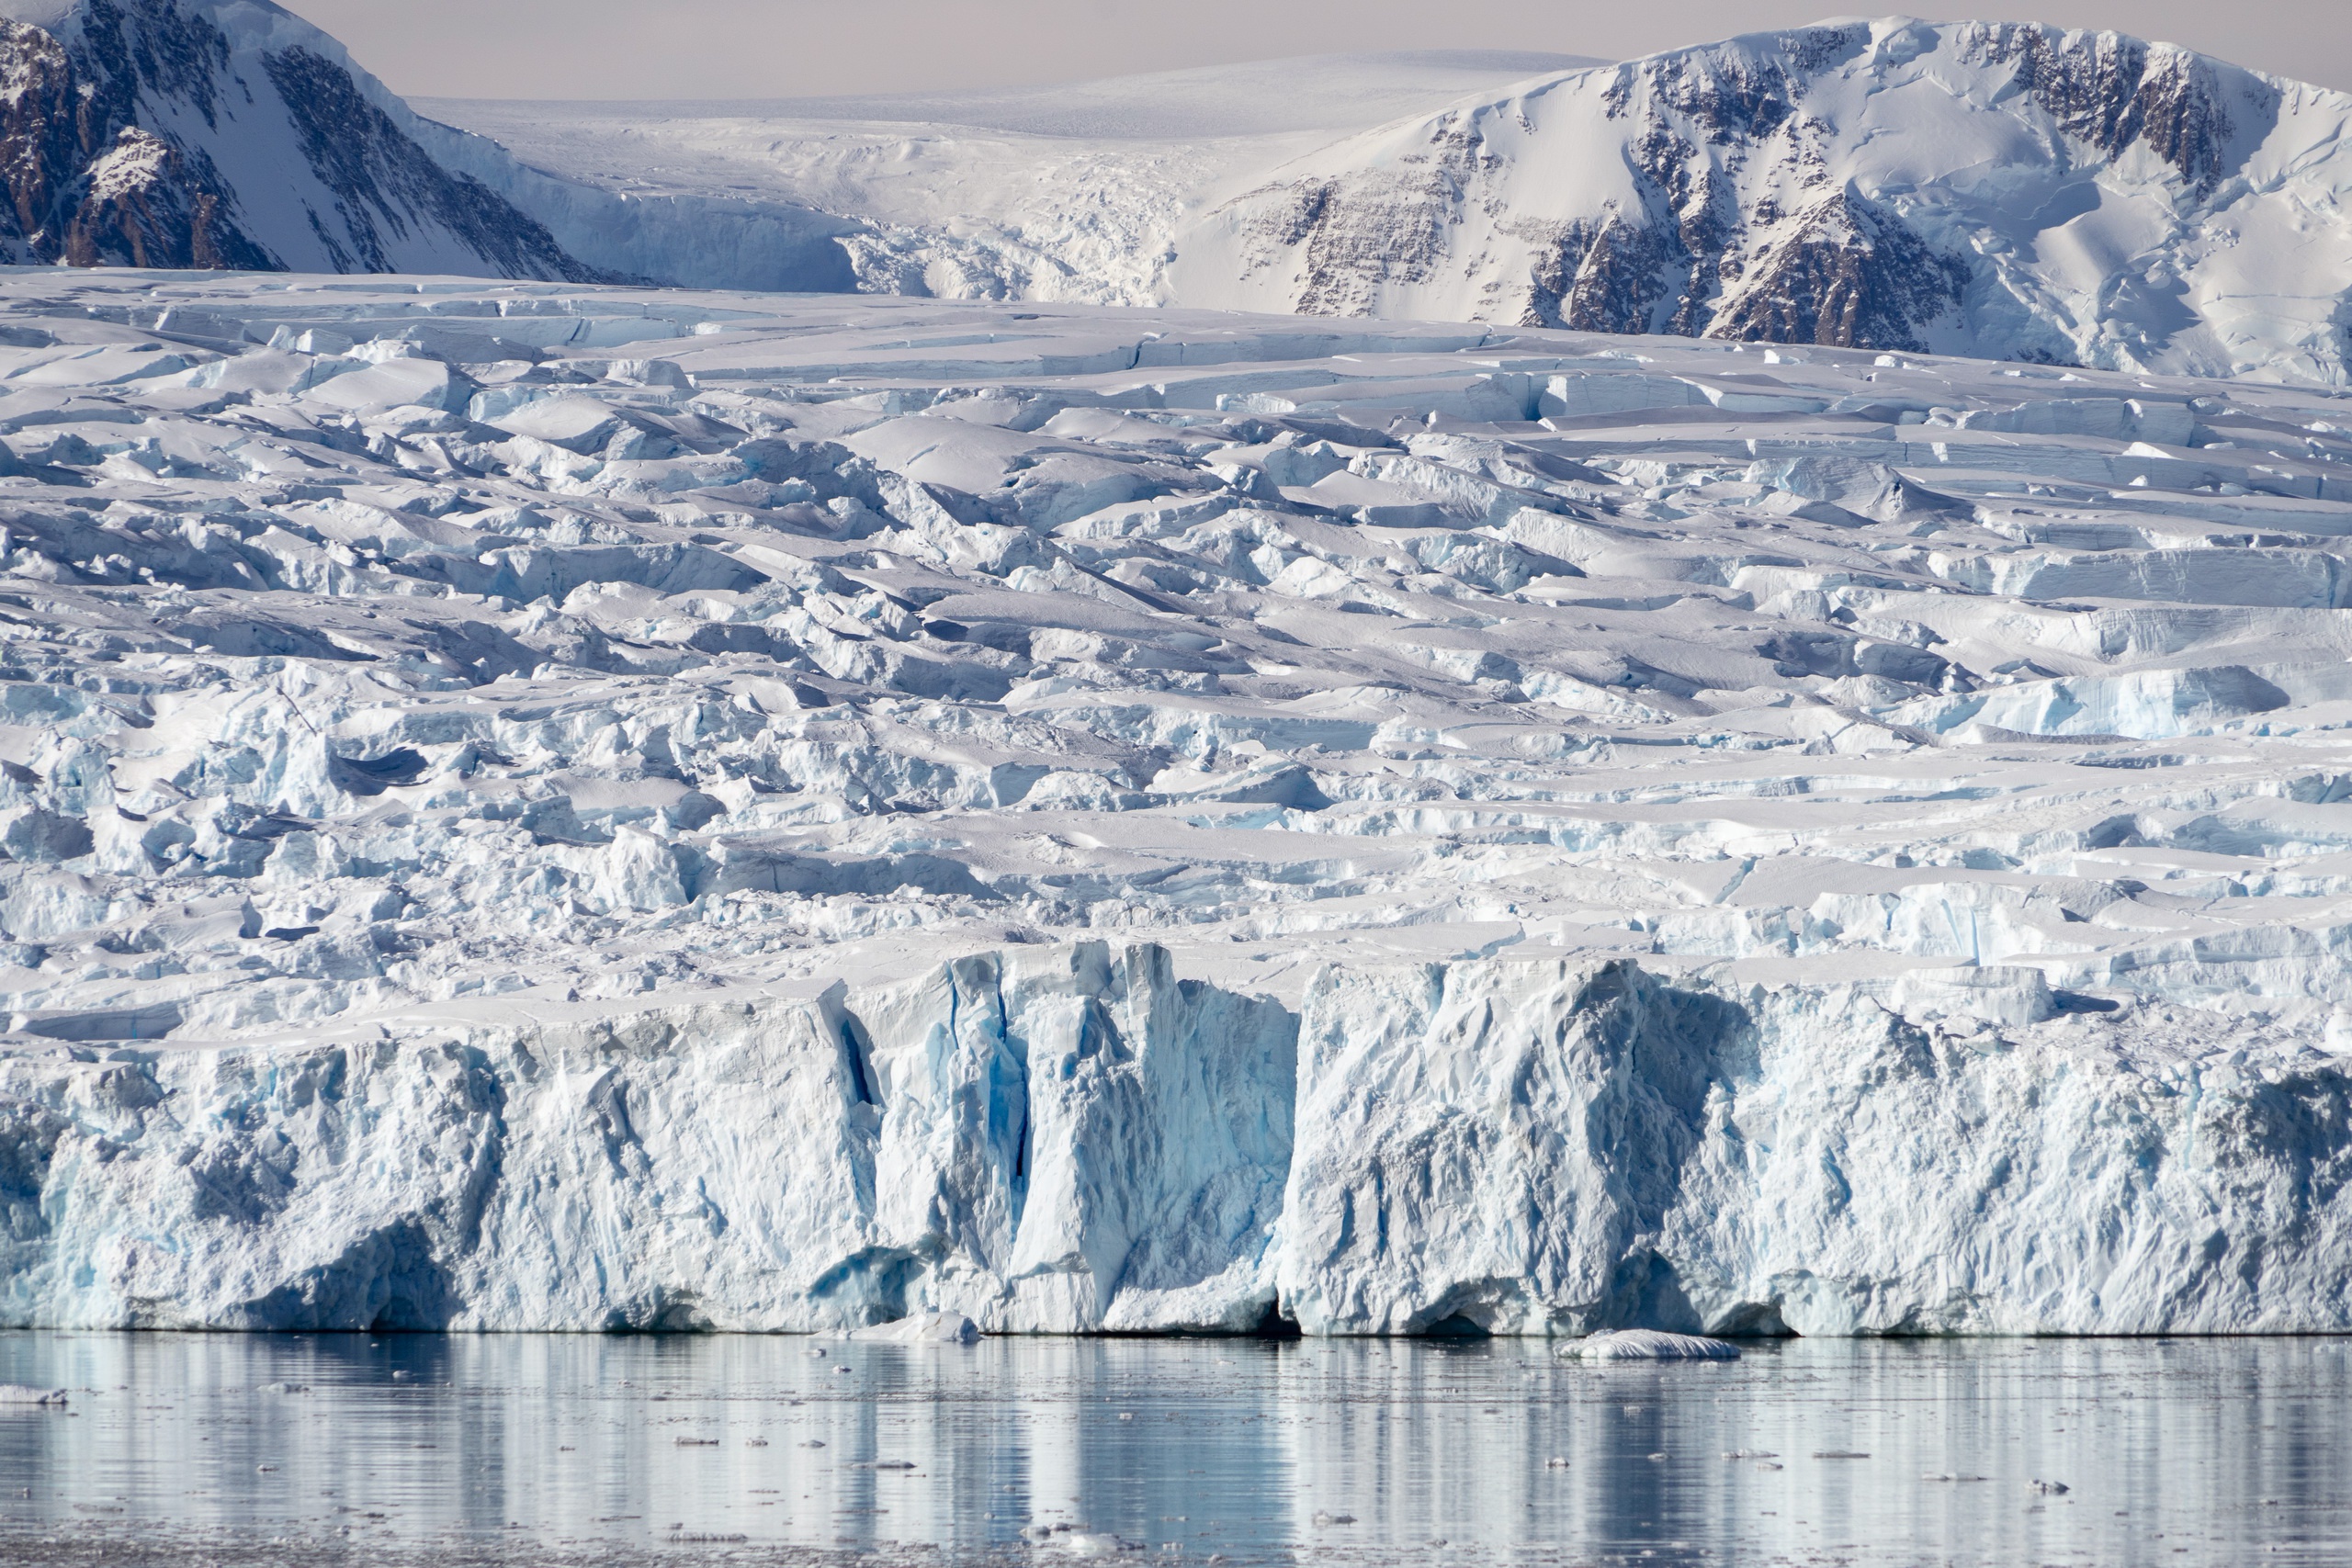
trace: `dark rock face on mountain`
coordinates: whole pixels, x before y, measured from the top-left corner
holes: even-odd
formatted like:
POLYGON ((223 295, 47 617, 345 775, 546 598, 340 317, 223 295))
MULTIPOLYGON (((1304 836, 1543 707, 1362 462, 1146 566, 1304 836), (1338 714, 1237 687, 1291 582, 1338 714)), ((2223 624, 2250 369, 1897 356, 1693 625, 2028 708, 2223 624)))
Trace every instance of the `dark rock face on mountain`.
POLYGON ((1920 349, 1915 326, 1961 303, 1968 276, 1964 263, 1935 252, 1894 215, 1868 201, 1849 186, 1801 214, 1793 232, 1778 244, 1759 249, 1736 293, 1716 311, 1710 326, 1713 335, 1746 340, 1920 349))
POLYGON ((325 37, 273 6, 242 4, 227 14, 209 0, 17 0, 0 27, 0 254, 12 263, 354 272, 442 271, 590 282, 604 276, 570 254, 543 226, 478 180, 438 164, 378 99, 390 96, 349 66, 325 37))
POLYGON ((1334 145, 1212 212, 1180 240, 1174 293, 1189 300, 1328 314, 1446 317, 1521 325, 1968 354, 2064 364, 2346 378, 2351 236, 2330 193, 2344 184, 2337 134, 2352 102, 2134 38, 2007 23, 1931 24, 1895 18, 1768 33, 1548 78, 1334 145))
POLYGON ((120 69, 81 69, 58 37, 38 27, 0 17, 0 170, 9 199, 0 217, 0 238, 11 261, 169 266, 267 267, 273 261, 227 214, 231 200, 209 158, 137 127, 138 90, 142 76, 187 96, 199 115, 215 116, 212 68, 226 58, 220 34, 170 10, 152 33, 125 38, 119 11, 105 4, 92 54, 120 69))
POLYGON ((266 56, 269 76, 291 112, 311 165, 334 195, 352 248, 347 256, 331 235, 321 239, 337 257, 337 271, 390 271, 391 250, 412 223, 430 224, 447 231, 505 276, 539 277, 581 276, 582 270, 543 229, 479 182, 444 170, 358 90, 347 70, 299 46, 266 56))
POLYGON ((1988 67, 2012 66, 2015 82, 2071 136, 2114 158, 2143 144, 2199 190, 2210 194, 2225 172, 2233 129, 2215 62, 2176 49, 2162 49, 2128 36, 2061 34, 2052 28, 2015 24, 1987 24, 1969 34, 1962 55, 1988 67))

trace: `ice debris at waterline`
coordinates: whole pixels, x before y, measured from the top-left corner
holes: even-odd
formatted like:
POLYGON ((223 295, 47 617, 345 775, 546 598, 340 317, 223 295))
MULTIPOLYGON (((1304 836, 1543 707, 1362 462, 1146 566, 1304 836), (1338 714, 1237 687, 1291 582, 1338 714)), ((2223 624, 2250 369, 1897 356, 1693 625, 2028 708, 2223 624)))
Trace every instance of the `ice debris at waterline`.
POLYGON ((0 274, 0 633, 1 1323, 93 1326, 850 1329, 940 1312, 991 1331, 1278 1327, 1345 1333, 2291 1331, 2352 1327, 2352 1011, 2347 407, 2326 392, 1884 355, 1397 323, 411 280, 64 273, 0 274))
POLYGON ((967 1345, 976 1343, 982 1336, 971 1319, 956 1313, 925 1313, 847 1332, 846 1337, 859 1341, 916 1345, 967 1345))
POLYGON ((0 1384, 0 1406, 62 1407, 69 1403, 67 1390, 42 1388, 17 1384, 0 1384))
POLYGON ((1558 1353, 1564 1358, 1602 1361, 1721 1361, 1739 1359, 1739 1348, 1727 1341, 1709 1337, 1644 1329, 1626 1329, 1595 1335, 1565 1344, 1558 1353))

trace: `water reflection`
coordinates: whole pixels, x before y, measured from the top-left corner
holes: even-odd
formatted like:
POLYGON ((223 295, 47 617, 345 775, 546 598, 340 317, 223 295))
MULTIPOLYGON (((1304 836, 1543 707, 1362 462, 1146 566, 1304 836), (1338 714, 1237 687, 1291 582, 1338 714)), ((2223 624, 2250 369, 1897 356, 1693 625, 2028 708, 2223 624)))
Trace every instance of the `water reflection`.
POLYGON ((1076 1526, 1186 1557, 1598 1558, 2093 1562, 2342 1562, 2352 1556, 2352 1357, 2342 1341, 1789 1343, 1728 1366, 1587 1367, 1553 1361, 1543 1345, 996 1339, 973 1348, 895 1348, 804 1339, 47 1335, 0 1335, 0 1381, 70 1386, 73 1414, 0 1409, 0 1531, 122 1530, 204 1548, 247 1538, 415 1548, 446 1539, 514 1541, 516 1553, 729 1542, 867 1551, 1017 1551, 1024 1528, 1076 1526))

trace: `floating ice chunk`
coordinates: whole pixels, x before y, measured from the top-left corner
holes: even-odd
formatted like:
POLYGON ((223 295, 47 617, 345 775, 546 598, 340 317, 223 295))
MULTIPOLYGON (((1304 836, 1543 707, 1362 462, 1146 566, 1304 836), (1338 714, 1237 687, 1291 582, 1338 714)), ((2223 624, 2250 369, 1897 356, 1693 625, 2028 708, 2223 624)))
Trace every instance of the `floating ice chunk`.
POLYGON ((904 1344, 972 1344, 981 1337, 977 1325, 968 1317, 953 1312, 913 1314, 905 1318, 849 1332, 844 1337, 859 1341, 904 1344))
POLYGON ((1056 1539, 1052 1543, 1058 1549, 1081 1557, 1111 1556, 1134 1548, 1114 1534, 1103 1532, 1072 1531, 1056 1539))
POLYGON ((1736 1360, 1741 1353, 1736 1346, 1719 1339, 1651 1330, 1633 1329, 1600 1334, 1568 1343, 1557 1352, 1561 1357, 1600 1361, 1639 1360, 1736 1360))
POLYGON ((62 1388, 49 1389, 19 1384, 0 1384, 0 1405, 62 1407, 68 1403, 68 1392, 62 1388))

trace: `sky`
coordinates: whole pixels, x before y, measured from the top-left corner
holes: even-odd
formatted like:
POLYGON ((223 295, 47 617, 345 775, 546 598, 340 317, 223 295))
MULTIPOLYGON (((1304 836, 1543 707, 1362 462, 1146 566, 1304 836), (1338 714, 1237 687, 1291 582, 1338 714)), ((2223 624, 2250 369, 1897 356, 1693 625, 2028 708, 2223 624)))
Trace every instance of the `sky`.
MULTIPOLYGON (((1822 19, 1827 5, 1758 0, 281 0, 289 8, 341 38, 362 63, 404 96, 514 98, 761 98, 1026 85, 1303 54, 1435 48, 1508 48, 1620 59, 1744 32, 1822 19)), ((2352 30, 2345 0, 2043 0, 2039 4, 1918 7, 1928 17, 1987 17, 2112 28, 2187 45, 2256 69, 2352 90, 2352 30)))

